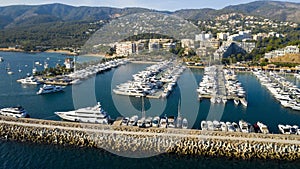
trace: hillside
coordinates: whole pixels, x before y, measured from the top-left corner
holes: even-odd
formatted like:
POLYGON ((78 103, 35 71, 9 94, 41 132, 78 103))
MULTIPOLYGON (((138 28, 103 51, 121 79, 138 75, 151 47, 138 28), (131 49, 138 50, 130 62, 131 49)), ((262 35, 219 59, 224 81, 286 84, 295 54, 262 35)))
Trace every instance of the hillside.
POLYGON ((284 56, 271 59, 269 60, 272 62, 288 63, 300 63, 300 54, 289 54, 284 56))
POLYGON ((300 3, 283 2, 277 1, 255 1, 257 2, 252 2, 250 3, 231 6, 226 7, 221 10, 223 10, 239 12, 242 12, 246 14, 257 16, 267 17, 267 18, 275 20, 287 21, 291 21, 295 22, 300 23, 300 3))
MULTIPOLYGON (((40 23, 59 22, 84 21, 109 20, 118 17, 141 12, 149 12, 154 10, 142 8, 122 8, 100 7, 85 7, 87 6, 77 7, 57 3, 55 4, 38 5, 32 6, 20 5, 0 7, 0 29, 9 28, 40 23)), ((180 17, 191 20, 202 20, 213 19, 218 15, 234 11, 235 12, 241 12, 245 14, 260 16, 284 21, 292 21, 300 23, 300 3, 281 2, 273 1, 257 1, 251 3, 229 6, 219 10, 204 8, 206 9, 184 9, 173 12, 163 11, 156 11, 165 13, 174 14, 180 17)))
POLYGON ((75 21, 89 21, 104 20, 108 20, 117 17, 135 13, 153 11, 149 9, 139 8, 126 8, 122 9, 118 8, 102 7, 77 7, 61 4, 48 4, 46 5, 28 6, 20 5, 4 7, 0 7, 0 17, 1 19, 0 24, 0 28, 8 28, 41 23, 57 22, 60 21, 66 22, 75 21))

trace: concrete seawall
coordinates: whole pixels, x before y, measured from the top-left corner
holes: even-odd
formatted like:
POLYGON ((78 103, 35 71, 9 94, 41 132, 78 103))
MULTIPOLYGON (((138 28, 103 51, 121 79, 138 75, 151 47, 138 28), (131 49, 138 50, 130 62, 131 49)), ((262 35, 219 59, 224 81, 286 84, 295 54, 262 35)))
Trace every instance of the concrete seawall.
POLYGON ((265 159, 300 160, 300 136, 294 135, 290 135, 268 134, 269 135, 250 133, 251 134, 222 132, 211 132, 196 130, 170 129, 154 129, 156 128, 143 129, 135 127, 102 125, 96 124, 75 123, 32 119, 17 119, 0 116, 0 138, 9 140, 28 141, 36 143, 83 146, 101 148, 121 155, 134 156, 138 157, 163 153, 189 154, 193 155, 216 156, 222 156, 246 159, 258 158, 265 159))

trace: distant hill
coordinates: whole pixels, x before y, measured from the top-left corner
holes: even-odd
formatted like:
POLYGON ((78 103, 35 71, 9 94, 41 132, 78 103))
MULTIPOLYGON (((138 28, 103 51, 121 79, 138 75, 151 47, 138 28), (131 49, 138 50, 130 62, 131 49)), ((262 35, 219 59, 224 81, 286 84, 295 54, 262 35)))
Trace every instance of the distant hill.
MULTIPOLYGON (((109 20, 121 16, 142 12, 149 12, 154 10, 142 8, 122 8, 100 7, 85 7, 87 6, 77 7, 55 3, 57 4, 35 5, 19 5, 0 7, 0 29, 5 28, 9 28, 40 23, 58 22, 81 21, 109 20)), ((270 19, 275 19, 285 21, 292 21, 300 23, 300 3, 281 2, 273 1, 257 1, 251 3, 229 6, 219 10, 204 8, 206 9, 184 9, 173 12, 165 11, 156 11, 159 12, 174 14, 185 19, 196 20, 203 20, 212 19, 221 14, 231 12, 241 12, 245 14, 260 16, 266 17, 270 19)))
POLYGON ((39 23, 45 23, 61 21, 65 22, 74 21, 87 21, 104 20, 108 20, 113 18, 135 13, 144 12, 149 12, 154 10, 139 8, 126 8, 122 9, 118 8, 102 7, 77 7, 61 4, 49 4, 45 5, 28 6, 20 5, 4 7, 0 7, 0 28, 8 28, 27 25, 39 23))
POLYGON ((246 14, 265 17, 271 19, 275 20, 273 19, 284 21, 291 21, 300 23, 300 3, 283 2, 277 1, 257 1, 249 3, 231 6, 226 7, 221 10, 231 11, 242 12, 246 14))

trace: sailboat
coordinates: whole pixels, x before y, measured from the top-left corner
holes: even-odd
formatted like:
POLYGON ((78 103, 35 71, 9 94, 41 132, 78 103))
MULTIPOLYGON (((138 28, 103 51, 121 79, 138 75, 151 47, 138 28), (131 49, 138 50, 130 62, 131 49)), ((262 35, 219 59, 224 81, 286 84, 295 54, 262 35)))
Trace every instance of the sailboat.
POLYGON ((13 73, 11 70, 9 63, 8 63, 6 68, 7 72, 8 75, 12 75, 13 73))

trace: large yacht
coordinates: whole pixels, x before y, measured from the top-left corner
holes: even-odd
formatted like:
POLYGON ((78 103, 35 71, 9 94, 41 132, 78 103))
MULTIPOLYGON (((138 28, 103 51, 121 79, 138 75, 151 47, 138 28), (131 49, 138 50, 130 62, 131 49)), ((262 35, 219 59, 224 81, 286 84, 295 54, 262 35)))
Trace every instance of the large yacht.
POLYGON ((22 107, 20 106, 16 106, 18 107, 12 107, 4 108, 0 109, 0 114, 4 116, 9 116, 17 118, 22 118, 29 117, 29 115, 26 110, 22 107))
POLYGON ((43 87, 41 87, 37 93, 38 95, 43 94, 53 93, 63 91, 63 87, 62 86, 48 85, 44 84, 43 87))
POLYGON ((29 76, 23 79, 19 79, 16 81, 22 84, 30 84, 37 85, 41 83, 39 82, 38 81, 38 80, 32 76, 29 76))
POLYGON ((260 122, 257 122, 257 124, 260 130, 263 134, 268 134, 269 132, 268 127, 264 124, 260 122))
POLYGON ((109 119, 110 119, 109 115, 105 112, 101 106, 102 105, 98 102, 94 107, 89 107, 81 108, 76 110, 65 112, 55 112, 55 114, 65 120, 79 122, 95 123, 104 124, 108 124, 109 119))

